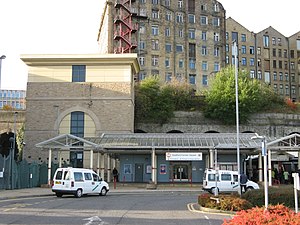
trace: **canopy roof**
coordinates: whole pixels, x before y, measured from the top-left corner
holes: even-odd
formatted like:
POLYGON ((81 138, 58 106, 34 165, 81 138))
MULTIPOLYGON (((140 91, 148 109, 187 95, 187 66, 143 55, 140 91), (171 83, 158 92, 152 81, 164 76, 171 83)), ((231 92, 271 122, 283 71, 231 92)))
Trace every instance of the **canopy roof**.
MULTIPOLYGON (((153 149, 165 151, 166 150, 180 151, 207 150, 214 149, 223 150, 229 153, 236 149, 237 143, 237 135, 234 133, 120 133, 116 134, 103 134, 99 137, 90 137, 82 138, 69 134, 64 134, 37 144, 36 147, 66 150, 86 149, 93 149, 97 151, 119 152, 130 151, 141 152, 144 150, 148 151, 153 149)), ((299 151, 300 147, 300 134, 293 134, 288 136, 277 139, 276 138, 264 137, 266 141, 268 149, 274 150, 295 151, 299 151)), ((261 139, 252 139, 256 135, 252 133, 241 133, 239 136, 239 147, 241 151, 248 152, 255 152, 261 150, 261 139)))

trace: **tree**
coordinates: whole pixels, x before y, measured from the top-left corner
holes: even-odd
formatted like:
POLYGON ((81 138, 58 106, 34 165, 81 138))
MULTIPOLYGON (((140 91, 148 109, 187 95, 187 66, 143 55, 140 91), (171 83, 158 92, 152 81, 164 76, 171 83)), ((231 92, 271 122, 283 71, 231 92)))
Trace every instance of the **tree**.
MULTIPOLYGON (((236 120, 236 108, 235 85, 235 72, 234 67, 230 66, 221 70, 212 81, 211 88, 206 93, 206 106, 204 110, 204 114, 207 118, 216 119, 225 123, 226 124, 234 124, 236 120)), ((238 71, 238 91, 239 113, 239 119, 241 123, 245 123, 251 114, 274 107, 274 104, 284 104, 283 100, 268 86, 255 79, 250 79, 248 71, 238 71)))

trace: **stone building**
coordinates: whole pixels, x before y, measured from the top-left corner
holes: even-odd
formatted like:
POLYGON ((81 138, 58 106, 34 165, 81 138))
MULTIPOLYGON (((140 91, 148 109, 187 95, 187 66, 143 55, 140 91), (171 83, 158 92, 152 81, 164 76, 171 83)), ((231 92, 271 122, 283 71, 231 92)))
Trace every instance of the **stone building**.
MULTIPOLYGON (((111 132, 126 133, 134 131, 134 106, 133 77, 139 70, 139 65, 136 58, 136 54, 109 54, 105 55, 91 54, 86 55, 22 55, 21 59, 26 63, 29 68, 28 82, 27 87, 27 103, 25 137, 26 143, 23 156, 26 160, 45 161, 48 155, 46 151, 42 151, 34 145, 38 143, 61 134, 72 134, 78 137, 91 137, 100 136, 105 132, 111 132)), ((71 151, 60 156, 65 162, 78 167, 86 166, 89 160, 90 155, 86 155, 81 151, 71 151)), ((54 161, 58 160, 56 155, 54 161)))
POLYGON ((216 1, 207 0, 197 1, 193 0, 185 1, 161 1, 157 0, 149 1, 131 1, 125 0, 120 1, 108 0, 102 15, 98 37, 99 46, 102 53, 115 53, 134 52, 138 53, 141 70, 139 74, 138 80, 141 80, 150 75, 159 75, 162 81, 168 81, 175 77, 179 80, 187 80, 195 89, 199 91, 208 86, 209 77, 214 75, 224 65, 225 33, 225 11, 222 5, 216 1))

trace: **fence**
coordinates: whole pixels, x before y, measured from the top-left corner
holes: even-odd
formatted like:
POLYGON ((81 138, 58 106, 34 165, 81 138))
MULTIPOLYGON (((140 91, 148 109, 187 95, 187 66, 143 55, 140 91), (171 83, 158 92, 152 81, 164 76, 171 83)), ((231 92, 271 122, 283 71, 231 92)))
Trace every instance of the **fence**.
MULTIPOLYGON (((39 187, 43 184, 47 184, 48 180, 48 166, 45 162, 41 164, 35 162, 29 163, 25 160, 18 162, 12 159, 11 155, 7 156, 7 157, 0 155, 0 189, 17 189, 24 188, 39 187)), ((55 171, 59 166, 56 164, 52 163, 51 168, 52 168, 51 173, 51 177, 53 177, 55 171)))

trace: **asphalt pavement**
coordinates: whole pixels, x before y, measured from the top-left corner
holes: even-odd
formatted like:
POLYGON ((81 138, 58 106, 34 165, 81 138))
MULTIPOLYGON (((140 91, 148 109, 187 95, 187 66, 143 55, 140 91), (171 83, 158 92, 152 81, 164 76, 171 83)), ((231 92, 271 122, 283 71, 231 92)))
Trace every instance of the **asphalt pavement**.
MULTIPOLYGON (((110 182, 110 193, 135 192, 140 192, 163 191, 190 191, 201 192, 203 187, 199 184, 159 184, 155 186, 143 183, 116 183, 116 185, 110 182)), ((37 187, 33 188, 17 189, 10 190, 6 190, 0 189, 0 200, 19 198, 32 197, 51 196, 56 194, 52 192, 51 187, 37 187)))

